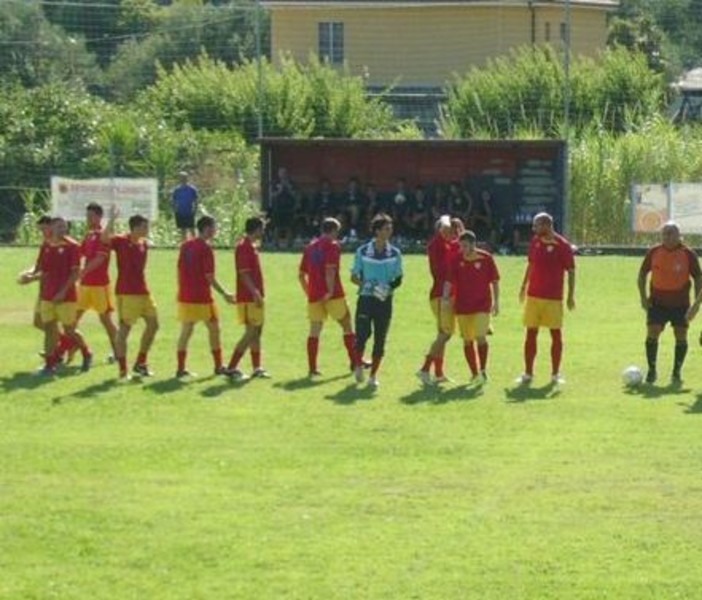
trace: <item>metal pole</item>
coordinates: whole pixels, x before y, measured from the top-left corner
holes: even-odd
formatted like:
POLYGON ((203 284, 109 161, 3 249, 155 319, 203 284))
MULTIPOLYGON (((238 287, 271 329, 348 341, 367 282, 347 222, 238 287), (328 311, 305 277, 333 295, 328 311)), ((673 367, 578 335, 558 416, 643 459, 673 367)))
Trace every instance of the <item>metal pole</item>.
POLYGON ((571 51, 571 0, 565 0, 565 13, 564 52, 564 117, 563 122, 565 138, 564 175, 563 221, 562 228, 565 235, 570 236, 570 182, 569 177, 570 137, 570 104, 571 94, 570 73, 571 51))
POLYGON ((263 136, 263 73, 261 59, 261 28, 260 24, 261 12, 261 7, 260 0, 256 0, 255 8, 256 12, 255 19, 255 40, 258 76, 258 104, 257 127, 257 133, 260 140, 263 136))

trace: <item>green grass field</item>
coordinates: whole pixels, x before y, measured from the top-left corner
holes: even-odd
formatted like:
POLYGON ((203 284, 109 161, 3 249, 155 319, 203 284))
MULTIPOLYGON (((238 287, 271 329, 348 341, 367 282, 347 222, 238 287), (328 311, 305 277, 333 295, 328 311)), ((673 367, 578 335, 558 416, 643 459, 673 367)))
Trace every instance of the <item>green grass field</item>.
MULTIPOLYGON (((542 333, 535 385, 526 390, 517 388, 513 379, 522 372, 520 310, 516 298, 525 259, 497 258, 502 274, 502 309, 491 342, 491 381, 484 387, 470 387, 459 341, 449 344, 447 371, 457 382, 424 391, 414 375, 434 332, 426 297, 429 284, 425 257, 407 257, 405 282, 398 292, 379 391, 356 386, 349 375, 338 326, 328 323, 320 349, 321 381, 307 381, 305 303, 296 280, 298 255, 263 256, 268 295, 263 361, 275 378, 234 385, 212 376, 205 329, 195 330, 188 366, 202 375, 192 383, 175 382, 175 251, 153 251, 150 260, 150 279, 163 322, 150 362, 157 376, 141 384, 116 385, 116 368, 101 361, 88 375, 69 368, 53 381, 34 376, 42 339, 30 325, 36 288, 16 286, 15 274, 33 262, 35 250, 3 249, 0 306, 0 598, 48 598, 202 598, 472 598, 663 599, 700 597, 702 584, 702 483, 699 464, 702 433, 702 358, 694 324, 683 389, 660 386, 626 390, 619 377, 625 365, 643 363, 644 315, 639 307, 635 281, 639 258, 581 258, 578 263, 577 309, 566 318, 564 370, 568 383, 559 390, 549 387, 548 336, 542 333)), ((82 327, 99 358, 108 355, 107 339, 92 314, 82 327)), ((221 305, 226 356, 240 333, 233 311, 221 305)), ((660 372, 666 377, 672 362, 672 335, 667 331, 660 352, 660 372)), ((234 280, 231 253, 218 252, 218 270, 222 281, 234 280)))

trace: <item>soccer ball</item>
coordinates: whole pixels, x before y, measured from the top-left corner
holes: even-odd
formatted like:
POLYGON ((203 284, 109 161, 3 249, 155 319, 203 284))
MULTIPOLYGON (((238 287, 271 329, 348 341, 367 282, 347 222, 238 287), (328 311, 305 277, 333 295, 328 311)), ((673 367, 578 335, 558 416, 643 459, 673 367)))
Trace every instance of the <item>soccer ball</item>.
POLYGON ((622 378, 625 385, 632 387, 636 386, 642 383, 644 377, 642 371, 639 367, 631 365, 627 367, 622 373, 622 378))

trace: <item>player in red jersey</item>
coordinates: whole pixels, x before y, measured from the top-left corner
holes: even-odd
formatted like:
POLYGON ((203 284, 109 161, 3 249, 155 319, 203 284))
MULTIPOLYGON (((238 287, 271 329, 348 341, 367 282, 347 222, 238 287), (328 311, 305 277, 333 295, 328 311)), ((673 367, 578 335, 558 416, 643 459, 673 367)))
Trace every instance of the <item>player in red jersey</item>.
POLYGON ((83 357, 82 370, 86 371, 90 369, 92 356, 80 332, 76 329, 77 313, 77 298, 76 283, 79 277, 80 261, 80 247, 75 241, 67 236, 67 222, 58 216, 51 221, 51 237, 42 252, 39 267, 41 273, 40 312, 45 334, 45 366, 41 373, 49 375, 53 374, 60 359, 59 332, 59 322, 63 327, 65 334, 81 351, 83 357))
MULTIPOLYGON (((36 224, 41 234, 42 238, 37 258, 33 267, 25 270, 18 277, 18 283, 24 285, 41 280, 41 263, 43 254, 51 238, 52 232, 51 224, 52 218, 47 215, 43 215, 37 220, 36 224)), ((40 309, 41 295, 40 289, 34 311, 33 326, 43 332, 44 330, 44 324, 41 319, 40 309)))
POLYGON ((330 316, 339 323, 343 331, 343 342, 348 354, 352 368, 356 367, 355 336, 352 329, 350 313, 340 278, 340 259, 341 249, 337 239, 342 225, 336 218, 325 218, 321 225, 321 235, 307 245, 304 251, 299 270, 299 280, 308 300, 308 316, 311 323, 307 341, 308 371, 310 376, 316 376, 320 374, 317 367, 317 361, 320 335, 326 318, 330 316))
POLYGON ((209 332, 209 341, 214 363, 214 374, 228 374, 222 363, 220 328, 217 308, 210 289, 214 288, 230 304, 234 302, 234 296, 222 287, 215 276, 215 257, 210 243, 217 231, 215 218, 204 216, 199 218, 196 224, 198 236, 184 242, 180 248, 178 264, 178 313, 181 324, 181 330, 177 346, 177 365, 176 377, 181 378, 194 375, 186 369, 187 347, 197 322, 204 322, 209 332))
POLYGON ((78 308, 77 323, 87 310, 94 310, 98 315, 108 337, 112 351, 112 356, 116 356, 115 345, 117 330, 112 318, 113 306, 110 287, 109 272, 110 246, 102 242, 102 226, 103 210, 102 206, 96 203, 90 203, 86 208, 86 221, 88 230, 81 245, 81 252, 84 258, 78 291, 78 308))
POLYGON ((114 205, 110 212, 110 217, 102 235, 102 241, 115 251, 117 263, 117 275, 116 290, 119 325, 115 345, 116 352, 115 357, 119 367, 119 375, 121 379, 128 380, 127 363, 127 341, 132 327, 138 320, 144 318, 145 328, 141 339, 139 352, 132 369, 133 374, 140 377, 152 376, 148 366, 148 354, 159 326, 157 310, 145 280, 145 270, 148 253, 149 220, 140 215, 134 215, 129 218, 129 234, 114 235, 115 220, 120 214, 114 205))
POLYGON ((435 370, 436 382, 446 381, 443 370, 444 354, 446 344, 455 331, 455 319, 451 303, 442 303, 441 298, 451 256, 456 254, 451 220, 448 215, 443 215, 435 222, 435 234, 426 247, 432 281, 429 297, 430 306, 436 322, 437 334, 426 355, 424 364, 416 374, 424 384, 432 383, 430 370, 433 363, 435 370))
POLYGON ((257 247, 264 234, 265 222, 261 217, 251 217, 245 221, 245 235, 237 244, 235 249, 236 291, 236 300, 239 323, 245 326, 245 331, 235 346, 227 370, 232 379, 241 380, 247 378, 238 367, 240 361, 246 351, 250 351, 253 370, 251 377, 268 378, 269 374, 261 365, 261 336, 265 318, 264 298, 265 294, 262 272, 257 247))
POLYGON ((533 222, 534 235, 529 247, 528 263, 520 290, 519 298, 524 304, 524 323, 526 330, 524 349, 525 371, 518 379, 518 383, 529 384, 533 378, 533 370, 537 349, 537 336, 540 327, 547 327, 551 334, 552 383, 557 384, 565 383, 560 371, 563 346, 562 337, 564 275, 567 274, 567 308, 572 311, 575 307, 575 265, 572 247, 568 240, 554 231, 553 218, 548 213, 542 212, 534 216, 533 222))
POLYGON ((490 326, 490 316, 499 314, 499 273, 491 254, 476 247, 476 235, 471 231, 465 231, 460 237, 461 253, 451 256, 446 280, 442 293, 442 305, 449 306, 453 295, 453 308, 464 343, 464 354, 474 381, 480 378, 483 382, 487 380, 488 343, 487 338, 490 326), (475 346, 477 340, 477 356, 475 346))

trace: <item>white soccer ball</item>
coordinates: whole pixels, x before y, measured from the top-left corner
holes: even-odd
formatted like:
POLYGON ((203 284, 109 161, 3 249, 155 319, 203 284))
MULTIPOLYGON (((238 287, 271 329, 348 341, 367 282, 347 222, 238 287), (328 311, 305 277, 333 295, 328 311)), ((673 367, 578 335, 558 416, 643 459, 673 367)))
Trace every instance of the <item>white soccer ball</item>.
POLYGON ((643 382, 644 376, 642 370, 638 367, 633 365, 627 367, 622 373, 622 378, 625 385, 632 387, 639 385, 643 382))

